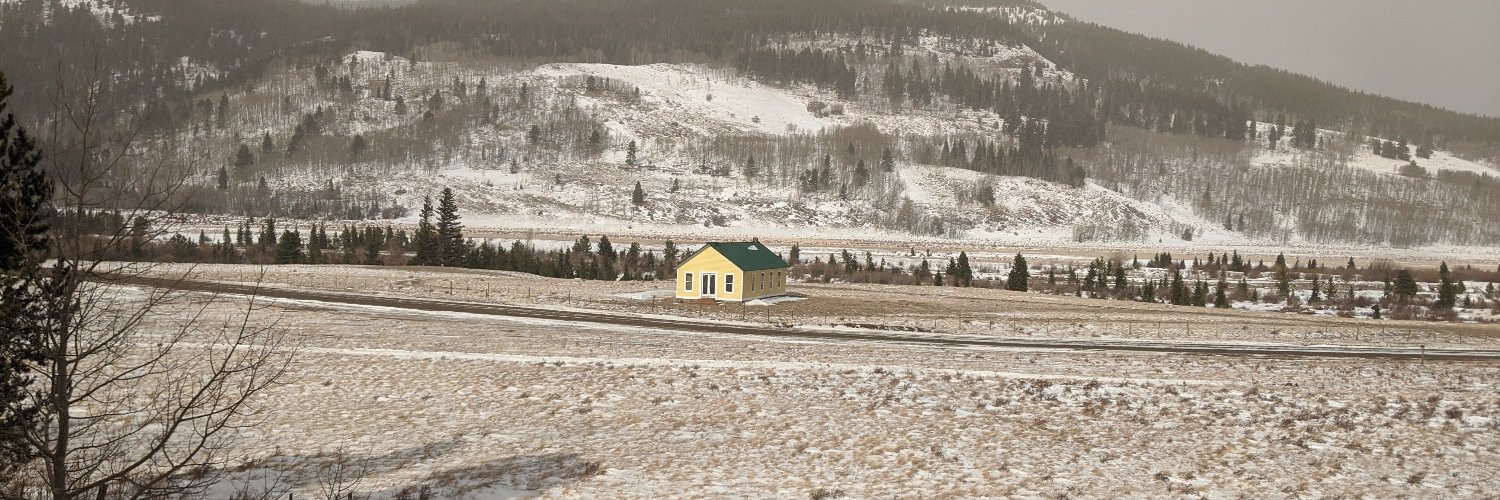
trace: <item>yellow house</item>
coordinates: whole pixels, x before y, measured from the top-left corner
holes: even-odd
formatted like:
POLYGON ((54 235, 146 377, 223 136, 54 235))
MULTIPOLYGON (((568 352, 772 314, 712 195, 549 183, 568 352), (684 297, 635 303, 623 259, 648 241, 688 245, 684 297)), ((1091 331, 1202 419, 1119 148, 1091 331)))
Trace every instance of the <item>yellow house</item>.
POLYGON ((680 299, 712 298, 722 301, 743 301, 786 294, 788 263, 759 242, 710 242, 688 256, 676 267, 676 297, 680 299))

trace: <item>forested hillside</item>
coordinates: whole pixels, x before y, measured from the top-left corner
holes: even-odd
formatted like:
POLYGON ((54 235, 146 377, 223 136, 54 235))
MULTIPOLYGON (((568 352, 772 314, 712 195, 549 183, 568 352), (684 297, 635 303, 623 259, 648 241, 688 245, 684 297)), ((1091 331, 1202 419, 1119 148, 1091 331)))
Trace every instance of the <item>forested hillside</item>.
MULTIPOLYGON (((64 120, 55 105, 69 96, 92 95, 102 127, 116 131, 193 172, 179 210, 189 213, 347 220, 408 219, 422 197, 449 186, 489 225, 506 229, 641 226, 666 233, 705 228, 748 234, 779 227, 986 240, 1094 241, 1189 240, 1380 245, 1500 245, 1499 120, 1361 93, 1271 68, 1248 66, 1192 48, 1080 22, 1031 2, 667 0, 432 0, 365 8, 270 0, 212 3, 184 0, 0 0, 0 68, 17 88, 16 111, 40 131, 64 120)), ((51 148, 78 148, 77 134, 53 133, 51 148)))

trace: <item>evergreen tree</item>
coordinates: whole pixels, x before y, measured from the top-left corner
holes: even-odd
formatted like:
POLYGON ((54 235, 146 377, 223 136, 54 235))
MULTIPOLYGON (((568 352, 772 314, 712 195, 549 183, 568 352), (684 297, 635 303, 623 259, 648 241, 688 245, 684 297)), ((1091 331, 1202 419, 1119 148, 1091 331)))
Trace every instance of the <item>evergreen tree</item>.
POLYGON ((800 248, 795 242, 791 247, 788 254, 788 263, 794 266, 800 264, 800 248))
POLYGON ((227 94, 221 94, 221 98, 219 102, 216 117, 217 119, 216 124, 219 129, 224 129, 228 127, 228 119, 230 104, 227 94))
POLYGON ((887 173, 894 172, 895 164, 893 154, 890 148, 885 148, 882 154, 880 162, 881 171, 887 173))
POLYGON ((1402 269, 1397 272, 1396 277, 1390 288, 1392 294, 1398 301, 1403 302, 1409 301, 1417 295, 1418 291, 1418 285, 1410 271, 1406 269, 1402 269))
POLYGON ((356 134, 353 138, 350 145, 350 150, 351 156, 358 158, 367 150, 368 146, 363 134, 356 134))
POLYGON ((1284 297, 1289 297, 1291 292, 1290 284, 1291 278, 1286 262, 1284 254, 1278 254, 1273 268, 1278 287, 1278 293, 1284 297))
POLYGON ((1458 291, 1458 286, 1453 282, 1449 268, 1444 260, 1440 266, 1440 280, 1438 294, 1438 298, 1434 306, 1439 309, 1452 309, 1456 304, 1456 296, 1458 291))
POLYGON ((1191 298, 1190 292, 1188 292, 1181 273, 1181 268, 1173 269, 1173 275, 1170 285, 1171 299, 1171 304, 1176 305, 1189 305, 1191 298))
POLYGON ((309 237, 306 244, 306 261, 310 264, 324 264, 323 253, 325 243, 319 232, 319 225, 315 223, 310 227, 309 237))
POLYGON ((298 231, 290 230, 284 230, 275 245, 274 264, 291 264, 302 263, 304 260, 301 237, 298 231))
POLYGON ((1025 292, 1029 290, 1029 272, 1025 258, 1019 252, 1013 260, 1012 266, 1006 281, 1006 290, 1025 292))
POLYGON ((387 243, 387 238, 381 237, 383 235, 376 231, 372 234, 365 237, 365 244, 364 248, 365 258, 363 263, 367 265, 378 265, 382 263, 380 253, 387 243))
POLYGON ((418 227, 414 236, 414 243, 416 247, 416 252, 410 262, 411 265, 424 266, 441 264, 438 254, 438 238, 432 222, 434 212, 431 197, 424 197, 423 207, 420 212, 418 227))
POLYGON ((678 262, 679 250, 672 240, 667 240, 664 244, 664 248, 661 262, 663 270, 657 274, 659 278, 670 279, 675 279, 675 273, 678 262))
POLYGON ((217 190, 223 191, 228 189, 229 177, 227 169, 221 166, 217 175, 217 190))
POLYGON ((953 275, 956 286, 965 287, 971 286, 973 276, 973 272, 968 258, 965 252, 961 251, 956 263, 956 270, 953 275))
POLYGON ((1230 304, 1226 292, 1228 285, 1225 275, 1221 274, 1216 289, 1214 297, 1214 304, 1215 308, 1230 308, 1230 304))
POLYGON ((622 280, 634 280, 638 279, 638 268, 641 256, 641 246, 633 241, 625 253, 621 260, 621 268, 622 280))
POLYGON ((307 134, 305 127, 302 124, 298 124, 294 129, 294 130, 287 142, 287 155, 293 154, 301 150, 307 134))
POLYGON ((259 237, 258 246, 263 250, 270 248, 274 248, 277 243, 277 238, 276 227, 274 218, 267 217, 262 227, 261 233, 259 237))
POLYGON ((34 453, 22 438, 36 423, 37 408, 32 405, 30 366, 45 364, 39 348, 45 322, 41 310, 45 274, 42 267, 46 256, 53 215, 50 205, 52 186, 40 165, 42 156, 29 134, 7 110, 12 89, 0 72, 0 214, 0 263, 0 477, 11 477, 34 453))
POLYGON ((237 257, 229 229, 225 226, 218 246, 221 250, 221 259, 225 262, 232 262, 236 261, 235 257, 237 257))
POLYGON ((646 200, 644 191, 641 184, 638 180, 635 184, 632 196, 632 203, 639 206, 644 204, 646 200))
POLYGON ((467 244, 463 237, 458 208, 453 193, 450 188, 444 188, 440 196, 439 204, 437 208, 436 239, 434 247, 437 252, 438 265, 450 267, 460 266, 467 249, 467 244))
POLYGON ((1308 302, 1311 303, 1319 303, 1322 299, 1322 293, 1320 289, 1320 280, 1319 275, 1314 275, 1312 280, 1311 291, 1308 302))
POLYGON ((237 172, 243 175, 249 167, 255 163, 255 157, 247 145, 241 144, 236 152, 234 164, 237 172))
POLYGON ((638 150, 636 141, 632 140, 627 144, 625 164, 629 167, 633 167, 637 166, 638 157, 637 159, 638 150))
POLYGON ((274 151, 274 143, 269 131, 265 131, 263 134, 261 144, 262 157, 274 151))

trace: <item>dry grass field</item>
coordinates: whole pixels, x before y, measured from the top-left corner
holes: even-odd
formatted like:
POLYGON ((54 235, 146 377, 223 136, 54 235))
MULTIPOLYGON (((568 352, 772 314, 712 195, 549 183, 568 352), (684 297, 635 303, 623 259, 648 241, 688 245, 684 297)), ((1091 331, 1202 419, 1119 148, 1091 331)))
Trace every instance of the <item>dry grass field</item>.
MULTIPOLYGON (((811 327, 851 326, 989 336, 1049 338, 1098 338, 1266 342, 1286 343, 1450 347, 1500 345, 1500 326, 1484 324, 1353 319, 1322 315, 1198 308, 985 289, 836 283, 832 284, 794 283, 788 289, 806 300, 783 302, 767 307, 735 304, 703 305, 671 300, 671 285, 663 282, 609 282, 553 279, 518 273, 458 269, 337 266, 251 266, 199 265, 192 269, 194 279, 277 286, 401 297, 433 298, 554 308, 569 308, 811 327)), ((166 265, 159 270, 165 275, 187 269, 166 265)))
MULTIPOLYGON (((239 435, 234 448, 243 458, 214 493, 226 497, 236 489, 292 491, 298 498, 336 489, 374 498, 415 498, 423 488, 440 498, 602 498, 725 497, 750 498, 1070 496, 1100 497, 1257 496, 1478 497, 1500 488, 1491 471, 1500 466, 1499 367, 1492 364, 935 347, 893 343, 764 338, 281 300, 262 310, 302 344, 289 382, 265 395, 263 422, 239 435)), ((809 300, 748 309, 783 317, 950 324, 983 304, 996 325, 965 325, 971 335, 1122 335, 1115 325, 1187 322, 1204 338, 1301 342, 1300 331, 1342 326, 1343 320, 1270 313, 1228 312, 1183 313, 1173 308, 977 290, 820 286, 803 288, 809 300)), ((539 304, 562 295, 568 307, 734 318, 740 305, 699 311, 621 297, 652 286, 638 283, 567 282, 489 273, 394 269, 276 267, 262 277, 268 285, 374 291, 383 294, 444 298, 453 279, 453 298, 539 304)), ((1494 333, 1415 324, 1439 342, 1490 345, 1494 333)), ((195 278, 237 280, 242 269, 204 266, 195 278)), ((1144 326, 1124 334, 1164 335, 1144 326)))

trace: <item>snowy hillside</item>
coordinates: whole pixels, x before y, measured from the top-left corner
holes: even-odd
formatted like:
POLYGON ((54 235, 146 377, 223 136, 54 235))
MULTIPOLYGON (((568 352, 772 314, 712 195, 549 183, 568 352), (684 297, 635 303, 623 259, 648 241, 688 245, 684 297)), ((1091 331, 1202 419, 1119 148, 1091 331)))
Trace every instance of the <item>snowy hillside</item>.
POLYGON ((618 121, 644 128, 675 124, 692 128, 682 132, 704 135, 730 130, 757 131, 773 135, 785 133, 816 132, 838 122, 831 119, 815 116, 807 110, 807 100, 748 80, 702 67, 662 64, 643 66, 628 66, 601 64, 549 64, 534 70, 532 74, 553 81, 579 76, 590 76, 609 79, 638 89, 643 100, 629 116, 619 116, 613 112, 623 111, 593 97, 578 97, 579 105, 599 112, 618 121))
MULTIPOLYGON (((848 99, 808 84, 771 85, 731 69, 695 64, 626 65, 570 63, 512 66, 413 60, 378 52, 358 51, 319 68, 292 68, 267 76, 260 86, 281 99, 251 92, 226 96, 236 108, 229 133, 185 131, 179 137, 218 149, 268 140, 255 165, 234 176, 241 187, 262 176, 270 189, 307 198, 354 192, 371 211, 353 218, 394 217, 399 223, 412 224, 423 199, 446 187, 456 191, 469 228, 482 231, 609 232, 725 238, 775 234, 893 241, 944 239, 979 243, 1044 245, 1086 242, 1198 242, 1219 245, 1282 245, 1319 240, 1302 234, 1295 209, 1252 212, 1252 227, 1228 228, 1221 213, 1193 199, 1201 189, 1122 188, 1119 181, 1087 181, 1080 188, 1030 177, 994 175, 979 168, 978 145, 991 143, 1014 154, 1019 136, 1000 114, 939 99, 928 105, 894 103, 876 95, 848 99), (311 119, 321 131, 305 145, 286 142, 311 119), (349 152, 355 135, 370 149, 349 152), (973 159, 959 148, 965 142, 976 147, 973 159), (638 182, 644 196, 631 200, 638 182)), ((905 50, 932 71, 961 65, 981 75, 1034 79, 1038 85, 1068 89, 1086 83, 1027 47, 921 35, 905 50)), ((1259 167, 1343 165, 1394 176, 1397 162, 1373 155, 1363 146, 1339 146, 1340 132, 1322 131, 1332 146, 1315 152, 1248 142, 1243 164, 1259 167)), ((830 37, 790 39, 783 46, 792 50, 877 51, 865 39, 830 37)), ((1439 152, 1417 162, 1430 170, 1496 173, 1493 168, 1439 152)), ((1112 160, 1108 155, 1075 153, 1086 172, 1112 160)), ((1170 160, 1180 169, 1206 168, 1195 153, 1170 160)))
MULTIPOLYGON (((51 0, 45 5, 49 8, 48 15, 52 15, 50 9, 54 6, 72 9, 85 9, 106 25, 121 24, 132 24, 137 22, 158 20, 160 16, 145 16, 134 11, 122 0, 51 0)), ((0 0, 0 4, 15 3, 20 3, 22 0, 0 0)))
MULTIPOLYGON (((1371 140, 1397 142, 1391 138, 1365 137, 1358 143, 1350 143, 1345 133, 1333 130, 1319 129, 1316 136, 1327 145, 1321 150, 1305 150, 1283 145, 1274 150, 1261 143, 1257 143, 1257 150, 1249 163, 1264 166, 1310 166, 1333 157, 1349 167, 1380 174, 1399 175, 1399 169, 1408 161, 1383 157, 1374 153, 1367 143, 1371 140)), ((1500 178, 1500 166, 1484 162, 1477 162, 1457 157, 1446 151, 1434 150, 1430 158, 1413 157, 1412 161, 1432 175, 1436 175, 1439 171, 1464 172, 1500 178)), ((1264 136, 1275 125, 1268 123, 1257 123, 1260 135, 1264 136)))
MULTIPOLYGON (((333 171, 288 166, 271 184, 289 189, 331 182, 349 191, 392 193, 397 205, 419 207, 422 197, 448 186, 458 192, 469 227, 501 230, 604 231, 623 229, 662 234, 701 233, 746 237, 789 230, 809 235, 882 236, 892 240, 916 237, 902 226, 920 225, 934 236, 1004 241, 1021 235, 1035 243, 1074 241, 1079 226, 1130 226, 1140 236, 1179 232, 1176 228, 1202 223, 1188 213, 1131 199, 1093 184, 1081 189, 1030 178, 997 176, 969 170, 899 161, 888 189, 877 199, 799 192, 798 186, 743 178, 741 165, 708 165, 730 169, 730 173, 704 172, 702 142, 737 134, 764 139, 835 134, 834 129, 868 127, 889 134, 925 132, 983 133, 1000 121, 993 113, 969 112, 891 111, 863 103, 848 103, 841 115, 808 112, 808 103, 832 97, 806 87, 778 88, 703 66, 659 64, 644 66, 593 64, 549 64, 520 72, 479 72, 472 68, 410 61, 373 52, 358 52, 345 59, 358 61, 355 81, 369 83, 360 95, 378 93, 382 75, 392 75, 396 92, 419 96, 459 74, 471 82, 482 76, 491 88, 526 84, 529 93, 602 125, 608 145, 595 157, 548 158, 545 152, 521 156, 513 173, 505 163, 457 153, 446 162, 426 165, 427 175, 407 176, 365 175, 361 166, 333 171), (972 191, 980 184, 993 186, 994 203, 977 202, 972 191), (647 201, 638 207, 629 202, 634 183, 641 182, 647 201), (625 166, 627 142, 638 144, 638 166, 625 166), (582 82, 591 77, 617 91, 588 90, 582 82), (903 198, 911 198, 913 213, 901 214, 903 198)), ((326 125, 338 133, 374 135, 400 128, 403 120, 390 114, 392 103, 370 98, 348 100, 315 98, 300 105, 305 113, 320 107, 346 119, 326 125)), ((506 144, 522 135, 497 126, 462 130, 465 149, 506 144)), ((252 129, 275 131, 290 124, 269 112, 270 121, 253 121, 252 129)), ((415 213, 409 211, 403 222, 414 222, 415 213)), ((1006 57, 1031 57, 1021 50, 1006 57)))

